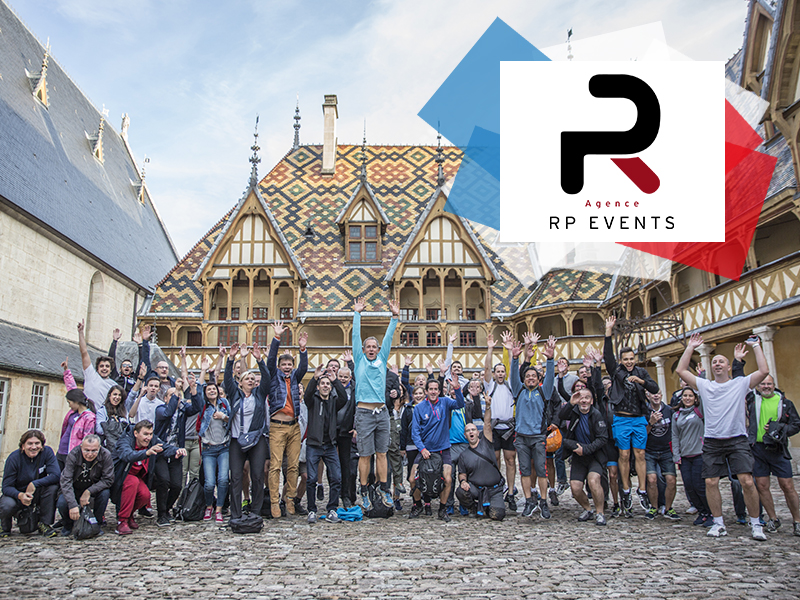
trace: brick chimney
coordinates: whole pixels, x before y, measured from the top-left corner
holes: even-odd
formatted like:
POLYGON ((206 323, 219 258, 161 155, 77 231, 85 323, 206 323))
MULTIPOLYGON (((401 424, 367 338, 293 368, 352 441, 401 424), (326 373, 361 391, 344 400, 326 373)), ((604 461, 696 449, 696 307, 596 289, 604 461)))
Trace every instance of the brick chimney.
POLYGON ((324 115, 323 155, 322 160, 322 175, 331 175, 335 173, 335 164, 337 151, 336 122, 338 118, 337 95, 325 95, 324 102, 322 106, 324 115))

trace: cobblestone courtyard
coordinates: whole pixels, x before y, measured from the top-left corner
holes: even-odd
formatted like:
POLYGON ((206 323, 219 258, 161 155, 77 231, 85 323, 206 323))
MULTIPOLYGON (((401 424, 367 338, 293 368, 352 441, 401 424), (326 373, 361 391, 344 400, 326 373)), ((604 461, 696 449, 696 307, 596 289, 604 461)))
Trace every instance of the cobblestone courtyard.
POLYGON ((131 536, 121 537, 111 533, 87 542, 16 535, 0 543, 0 586, 2 598, 125 598, 129 600, 164 598, 420 598, 518 598, 536 596, 564 599, 609 598, 663 599, 720 598, 797 599, 800 570, 800 538, 791 536, 791 518, 778 488, 773 491, 783 527, 763 544, 750 539, 749 528, 736 524, 728 489, 722 487, 728 538, 708 539, 703 528, 692 526, 683 492, 679 487, 676 505, 684 519, 675 523, 659 517, 651 523, 637 507, 635 519, 611 519, 606 528, 576 521, 578 506, 566 493, 549 521, 512 516, 499 523, 456 516, 446 525, 432 516, 408 521, 407 510, 392 519, 308 526, 303 517, 266 521, 262 534, 238 536, 209 523, 181 523, 159 530, 152 519, 140 519, 142 527, 131 536))

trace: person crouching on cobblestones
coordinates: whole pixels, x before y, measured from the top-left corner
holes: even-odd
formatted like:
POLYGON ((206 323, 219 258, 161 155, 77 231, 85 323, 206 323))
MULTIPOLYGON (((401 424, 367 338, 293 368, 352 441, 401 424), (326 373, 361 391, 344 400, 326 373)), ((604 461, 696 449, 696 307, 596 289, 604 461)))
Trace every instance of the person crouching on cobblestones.
POLYGON ((132 517, 135 511, 149 505, 152 485, 154 481, 156 456, 161 454, 169 458, 179 458, 185 455, 185 450, 165 443, 153 434, 153 423, 145 420, 137 423, 132 431, 120 437, 113 457, 115 472, 114 486, 112 488, 111 499, 117 506, 117 524, 116 533, 123 535, 130 534, 139 527, 132 517))
MULTIPOLYGON (((455 399, 445 396, 440 396, 440 389, 438 380, 427 380, 426 385, 427 399, 415 407, 412 420, 412 439, 419 450, 412 472, 411 481, 415 481, 417 468, 422 459, 428 459, 433 452, 442 455, 444 486, 439 496, 440 501, 438 518, 446 522, 451 520, 446 510, 446 504, 452 482, 452 463, 450 453, 449 423, 451 419, 450 413, 454 410, 464 408, 465 404, 461 390, 457 382, 453 382, 455 399)), ((414 492, 415 503, 408 518, 419 517, 423 511, 421 491, 417 488, 414 492)), ((430 500, 425 498, 426 508, 430 508, 430 500)))
POLYGON ((0 521, 2 525, 2 533, 0 537, 9 537, 12 525, 12 518, 25 509, 39 509, 39 532, 46 537, 54 537, 59 533, 52 527, 60 474, 60 470, 53 450, 47 446, 44 434, 40 430, 30 429, 21 436, 18 449, 11 453, 6 460, 2 484, 2 497, 0 497, 0 521))
POLYGON ((569 403, 564 405, 560 410, 559 419, 570 422, 563 435, 562 446, 565 450, 565 460, 571 456, 570 482, 573 496, 584 510, 578 518, 579 521, 588 521, 594 518, 597 526, 607 525, 604 513, 604 495, 601 480, 606 464, 605 447, 608 441, 608 433, 605 418, 593 404, 593 396, 587 388, 573 393, 569 403), (583 488, 587 482, 594 502, 596 514, 591 510, 590 502, 583 488))
POLYGON ((484 425, 482 433, 472 421, 465 424, 465 435, 470 447, 462 453, 458 460, 459 484, 455 493, 461 505, 476 516, 485 516, 493 520, 502 521, 506 513, 505 504, 503 496, 504 480, 497 466, 492 436, 493 432, 491 425, 491 398, 487 396, 484 412, 484 425))

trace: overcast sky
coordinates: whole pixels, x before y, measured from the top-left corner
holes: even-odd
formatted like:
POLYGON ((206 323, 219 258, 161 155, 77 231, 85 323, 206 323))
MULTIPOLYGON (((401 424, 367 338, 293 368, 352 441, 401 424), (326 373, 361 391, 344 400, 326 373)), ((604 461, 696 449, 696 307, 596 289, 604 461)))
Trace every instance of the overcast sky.
POLYGON ((352 0, 323 1, 93 0, 7 0, 43 44, 49 37, 54 57, 98 108, 108 108, 110 124, 119 132, 122 112, 130 115, 129 139, 139 164, 146 153, 151 160, 147 168, 147 184, 180 254, 184 253, 238 200, 248 181, 250 148, 256 113, 260 115, 261 177, 292 147, 295 101, 299 92, 302 120, 301 143, 322 143, 322 95, 336 93, 339 101, 338 140, 342 143, 360 143, 365 118, 369 144, 435 144, 436 132, 415 115, 497 16, 539 48, 564 42, 569 27, 578 39, 661 20, 668 45, 695 60, 727 60, 741 46, 747 2, 743 0, 581 0, 573 2, 510 1, 506 2, 419 0, 357 2, 352 0))

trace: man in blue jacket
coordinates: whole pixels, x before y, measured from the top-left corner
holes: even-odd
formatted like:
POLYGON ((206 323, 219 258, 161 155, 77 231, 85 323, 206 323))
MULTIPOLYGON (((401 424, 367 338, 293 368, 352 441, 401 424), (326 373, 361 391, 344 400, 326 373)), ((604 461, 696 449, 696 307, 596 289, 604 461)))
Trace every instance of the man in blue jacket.
MULTIPOLYGON (((556 339, 551 335, 545 346, 543 353, 547 360, 544 384, 540 388, 539 373, 535 368, 528 368, 524 374, 524 387, 520 377, 520 372, 518 363, 523 347, 508 334, 503 336, 503 346, 509 350, 512 360, 510 372, 512 391, 516 400, 516 434, 514 443, 517 453, 523 490, 526 500, 522 515, 527 517, 532 516, 537 506, 531 491, 532 463, 537 476, 541 496, 538 507, 543 518, 549 519, 551 515, 547 504, 548 482, 546 466, 546 441, 549 423, 549 415, 554 412, 551 401, 555 402, 556 406, 560 406, 560 398, 554 392, 555 371, 554 358, 556 339)), ((536 334, 533 339, 539 339, 536 334)))
POLYGON ((375 458, 375 470, 381 489, 380 499, 386 507, 395 507, 388 481, 387 454, 390 441, 390 421, 386 403, 386 389, 387 367, 394 332, 398 323, 399 311, 399 301, 389 300, 389 306, 393 316, 379 348, 376 337, 369 337, 361 343, 361 312, 367 307, 363 297, 359 297, 354 304, 353 339, 354 378, 358 383, 355 391, 356 397, 356 410, 354 422, 359 460, 358 466, 361 491, 361 504, 364 511, 372 509, 368 493, 368 480, 373 454, 375 458))
POLYGON ((41 431, 32 429, 25 432, 21 437, 18 450, 11 453, 6 460, 2 484, 2 497, 0 497, 0 522, 2 522, 2 533, 0 537, 9 537, 12 524, 12 518, 25 508, 39 507, 39 532, 46 537, 54 537, 59 533, 52 527, 60 474, 60 470, 53 450, 45 444, 45 436, 41 431))
MULTIPOLYGON (((301 397, 299 386, 307 371, 308 363, 306 348, 308 335, 304 332, 298 336, 299 356, 298 367, 294 369, 294 358, 291 354, 285 353, 278 356, 281 336, 286 329, 282 322, 276 322, 273 326, 274 333, 267 361, 270 378, 269 411, 270 459, 268 487, 270 492, 272 518, 281 518, 280 501, 280 477, 285 453, 287 461, 286 482, 286 498, 296 498, 299 473, 299 460, 302 442, 299 421, 301 397)), ((286 502, 287 513, 291 515, 296 513, 296 502, 286 502)))
MULTIPOLYGON (((438 380, 427 380, 426 385, 427 397, 414 408, 412 420, 412 440, 420 451, 415 460, 410 479, 413 483, 416 479, 417 465, 424 459, 428 459, 433 452, 442 455, 444 487, 439 497, 440 501, 438 518, 446 522, 451 520, 445 509, 452 481, 452 462, 450 452, 450 428, 451 412, 465 407, 464 398, 457 380, 453 381, 453 389, 455 393, 455 399, 445 396, 440 396, 440 385, 438 380)), ((423 511, 422 496, 419 489, 414 489, 414 503, 409 518, 419 517, 423 511)), ((425 498, 427 509, 430 510, 429 499, 425 498)))

